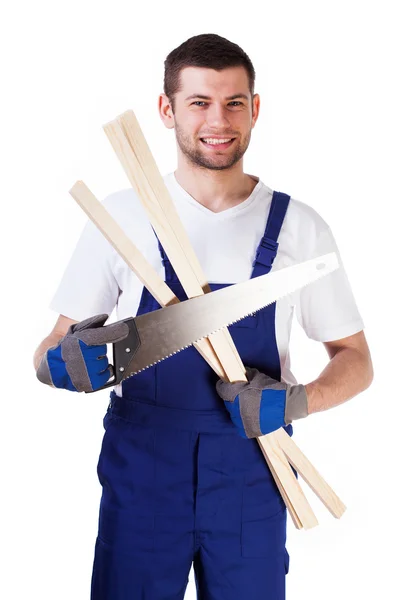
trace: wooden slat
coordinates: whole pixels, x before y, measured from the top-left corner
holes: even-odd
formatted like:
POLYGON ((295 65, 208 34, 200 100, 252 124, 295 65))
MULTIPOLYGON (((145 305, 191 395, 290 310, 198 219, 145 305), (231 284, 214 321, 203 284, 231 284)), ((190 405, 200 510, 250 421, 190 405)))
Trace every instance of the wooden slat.
POLYGON ((143 284, 149 289, 156 300, 164 306, 177 303, 179 300, 163 280, 159 276, 153 267, 143 256, 120 226, 111 216, 102 204, 98 200, 83 181, 77 181, 71 189, 70 193, 75 200, 105 237, 127 264, 135 273, 143 284))
MULTIPOLYGON (((149 262, 143 256, 123 230, 89 189, 83 181, 77 181, 71 189, 70 194, 111 244, 121 257, 149 291, 161 306, 166 306, 180 302, 149 262)), ((203 339, 193 345, 221 379, 227 377, 212 346, 207 339, 203 339)))
MULTIPOLYGON (((132 149, 118 121, 117 120, 109 123, 104 126, 104 130, 116 153, 127 175, 129 180, 137 195, 142 201, 149 220, 162 244, 167 255, 172 264, 178 261, 182 251, 176 237, 172 231, 167 216, 161 213, 157 199, 150 184, 144 174, 135 154, 132 149)), ((202 294, 203 290, 197 279, 193 275, 193 271, 184 263, 186 267, 181 269, 180 281, 189 298, 202 294)))
MULTIPOLYGON (((279 444, 277 436, 268 435, 260 437, 260 447, 271 469, 272 474, 276 473, 279 469, 280 477, 280 482, 291 504, 295 509, 296 521, 292 518, 295 525, 299 528, 298 523, 302 524, 305 529, 310 529, 318 525, 316 517, 300 485, 292 486, 292 478, 295 477, 291 467, 286 459, 284 454, 279 444)), ((281 431, 285 433, 283 429, 281 431)))
MULTIPOLYGON (((155 195, 151 183, 154 170, 146 171, 146 160, 138 158, 139 151, 137 145, 133 148, 138 135, 134 136, 129 133, 133 129, 132 121, 126 122, 127 112, 118 119, 105 125, 104 129, 131 183, 142 202, 152 225, 156 232, 189 298, 203 293, 203 286, 199 284, 198 276, 192 269, 188 258, 190 242, 184 243, 183 239, 188 237, 183 227, 179 231, 179 241, 174 228, 179 218, 171 200, 166 204, 162 204, 162 200, 155 195), (125 135, 130 135, 129 139, 125 139, 125 135), (120 126, 124 122, 124 129, 120 126)), ((218 356, 229 381, 245 381, 244 367, 237 352, 233 352, 232 348, 233 342, 226 339, 229 334, 228 330, 224 330, 209 337, 218 356)), ((307 512, 304 510, 305 502, 294 509, 290 502, 286 504, 295 524, 300 520, 305 527, 309 522, 312 527, 316 519, 309 504, 307 512)), ((298 491, 291 496, 296 497, 302 494, 299 484, 292 471, 283 470, 281 462, 276 461, 274 465, 275 475, 286 488, 289 481, 291 486, 298 491)), ((290 495, 286 494, 284 501, 290 499, 290 495)), ((164 197, 169 195, 165 187, 164 197)), ((204 285, 204 275, 201 279, 204 285)))
MULTIPOLYGON (((143 256, 123 230, 89 189, 83 181, 77 181, 71 189, 70 193, 76 201, 128 265, 136 274, 143 284, 156 299, 162 307, 179 302, 178 298, 173 293, 167 285, 143 256)), ((339 498, 295 444, 291 437, 279 435, 278 440, 288 460, 310 486, 331 513, 337 518, 341 517, 346 508, 339 498), (293 453, 293 445, 297 447, 293 453)), ((202 340, 196 345, 201 354, 205 354, 205 358, 213 369, 219 361, 209 344, 202 340)), ((267 441, 270 437, 265 435, 261 442, 264 449, 264 455, 268 461, 267 441)), ((286 493, 278 478, 274 478, 283 497, 286 493)), ((296 514, 296 525, 300 529, 301 523, 296 514)), ((279 459, 283 461, 280 454, 279 459)))
MULTIPOLYGON (((83 181, 77 181, 71 189, 70 193, 77 203, 123 259, 131 270, 135 273, 143 284, 156 299, 161 306, 165 306, 179 302, 177 298, 151 265, 143 256, 123 230, 89 189, 83 181)), ((225 375, 211 345, 204 339, 194 345, 203 357, 219 376, 225 375)), ((290 501, 278 478, 275 476, 276 484, 289 505, 290 501)), ((301 528, 301 523, 294 511, 293 517, 296 527, 301 528)))
MULTIPOLYGON (((174 228, 179 218, 176 213, 171 200, 166 207, 160 208, 160 202, 153 190, 147 177, 120 124, 118 119, 105 125, 104 130, 114 149, 137 195, 141 200, 148 217, 169 258, 188 297, 191 298, 210 291, 208 283, 204 283, 205 277, 199 279, 192 269, 189 260, 189 254, 194 254, 189 242, 183 245, 183 239, 187 236, 182 226, 179 231, 179 241, 174 228)), ((245 370, 236 349, 232 350, 234 346, 233 341, 229 345, 231 349, 229 353, 225 351, 228 346, 227 339, 230 335, 227 329, 223 329, 208 337, 221 363, 221 352, 224 356, 223 368, 229 381, 245 381, 245 370)), ((168 195, 167 189, 163 198, 168 195)))
POLYGON ((280 430, 276 436, 279 443, 290 464, 294 467, 318 497, 335 518, 339 518, 344 514, 346 507, 337 495, 297 446, 291 437, 282 435, 280 430))

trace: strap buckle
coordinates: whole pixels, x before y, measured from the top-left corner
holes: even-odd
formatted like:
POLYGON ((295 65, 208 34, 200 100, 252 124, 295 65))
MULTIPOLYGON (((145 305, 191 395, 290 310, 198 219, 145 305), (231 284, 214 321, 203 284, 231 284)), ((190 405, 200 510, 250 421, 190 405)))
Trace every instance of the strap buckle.
POLYGON ((258 247, 253 265, 253 268, 256 263, 262 264, 266 267, 272 267, 272 265, 276 256, 279 244, 279 243, 269 238, 264 236, 261 241, 258 247))

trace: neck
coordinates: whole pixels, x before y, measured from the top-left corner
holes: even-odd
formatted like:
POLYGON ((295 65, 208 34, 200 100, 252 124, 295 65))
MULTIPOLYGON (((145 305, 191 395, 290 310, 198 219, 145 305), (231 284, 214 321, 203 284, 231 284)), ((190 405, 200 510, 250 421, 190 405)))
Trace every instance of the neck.
POLYGON ((232 167, 221 171, 196 167, 188 163, 184 157, 180 157, 175 175, 178 184, 198 202, 213 212, 220 212, 230 208, 239 204, 248 198, 252 192, 258 181, 256 177, 243 173, 243 160, 241 160, 232 167))

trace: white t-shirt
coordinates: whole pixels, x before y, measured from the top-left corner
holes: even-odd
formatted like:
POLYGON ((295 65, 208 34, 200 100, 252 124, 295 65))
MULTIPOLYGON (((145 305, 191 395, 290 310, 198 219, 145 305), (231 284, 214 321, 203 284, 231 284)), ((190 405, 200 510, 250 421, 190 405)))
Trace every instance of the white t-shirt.
MULTIPOLYGON (((272 271, 333 251, 338 254, 341 268, 277 302, 275 323, 276 338, 281 364, 282 379, 289 383, 297 383, 290 369, 289 340, 294 313, 309 338, 322 342, 343 338, 362 330, 364 326, 353 296, 333 235, 325 221, 310 206, 291 198, 278 240, 279 245, 272 271)), ((173 172, 163 178, 209 283, 236 283, 250 278, 256 250, 264 233, 273 191, 259 180, 250 196, 240 204, 218 213, 214 213, 194 200, 177 182, 173 172)), ((143 288, 140 281, 92 222, 88 221, 49 308, 76 321, 101 313, 111 314, 116 307, 116 318, 121 319, 136 315, 143 288)), ((156 238, 146 214, 134 191, 130 188, 108 195, 102 203, 164 280, 164 272, 156 238)))

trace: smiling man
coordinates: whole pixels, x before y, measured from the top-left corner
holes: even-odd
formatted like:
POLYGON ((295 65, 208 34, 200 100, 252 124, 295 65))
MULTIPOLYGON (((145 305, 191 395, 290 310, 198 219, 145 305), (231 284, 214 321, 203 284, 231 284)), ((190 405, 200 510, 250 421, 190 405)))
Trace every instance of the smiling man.
POLYGON ((246 71, 241 67, 226 68, 224 81, 221 86, 219 71, 190 67, 182 69, 180 81, 181 89, 172 106, 165 93, 160 99, 162 115, 167 110, 167 115, 173 117, 173 121, 166 124, 175 128, 176 139, 181 151, 193 164, 214 170, 225 170, 234 166, 243 156, 250 142, 251 130, 258 116, 259 96, 254 96, 254 111, 253 107, 253 95, 248 88, 248 77, 246 71), (210 90, 214 95, 192 94, 183 99, 186 90, 194 88, 210 90), (219 113, 222 102, 225 110, 229 110, 229 121, 219 113), (225 121, 222 134, 217 134, 213 129, 212 121, 216 124, 217 131, 222 130, 218 122, 225 121), (229 95, 229 91, 236 88, 247 90, 247 95, 245 92, 229 95), (180 124, 181 114, 187 131, 180 124), (169 106, 173 107, 173 114, 168 110, 169 106), (204 148, 210 149, 207 153, 204 148), (223 151, 230 149, 229 153, 223 151))
MULTIPOLYGON (((292 435, 292 421, 345 402, 368 387, 374 377, 362 321, 342 264, 337 271, 230 327, 231 334, 247 370, 248 384, 230 384, 218 380, 209 366, 192 347, 128 379, 114 389, 104 421, 105 432, 98 464, 98 477, 103 487, 92 577, 91 600, 183 600, 192 564, 199 600, 284 600, 289 561, 286 545, 286 508, 254 438, 283 426, 292 435), (330 360, 317 380, 299 385, 290 369, 289 339, 294 314, 309 337, 324 344, 330 360)), ((243 172, 243 159, 259 114, 260 98, 254 91, 255 72, 250 59, 239 46, 214 33, 192 37, 170 53, 165 62, 164 93, 159 96, 159 113, 165 126, 175 131, 177 146, 177 168, 164 179, 203 269, 213 290, 333 251, 338 251, 329 226, 310 206, 272 190, 257 177, 243 172)), ((126 332, 117 323, 102 327, 115 306, 118 320, 160 307, 90 221, 86 226, 50 307, 60 314, 52 332, 40 345, 34 358, 38 377, 44 383, 73 391, 99 388, 109 377, 105 343, 125 338, 126 332)), ((181 300, 186 296, 132 189, 126 189, 105 198, 106 207, 181 300)))
MULTIPOLYGON (((259 96, 254 94, 254 72, 249 62, 249 72, 243 65, 229 66, 223 69, 223 78, 220 70, 200 67, 204 57, 198 48, 193 63, 199 62, 199 66, 185 66, 184 59, 176 77, 177 65, 182 60, 179 55, 180 48, 166 59, 165 93, 160 96, 159 105, 160 113, 166 127, 175 129, 178 152, 178 166, 175 177, 182 187, 200 203, 215 212, 231 208, 250 196, 258 180, 243 173, 242 158, 248 147, 251 137, 251 131, 258 117, 259 107, 259 96), (168 64, 175 60, 174 68, 169 69, 168 64)), ((221 59, 229 65, 229 55, 221 59)))

